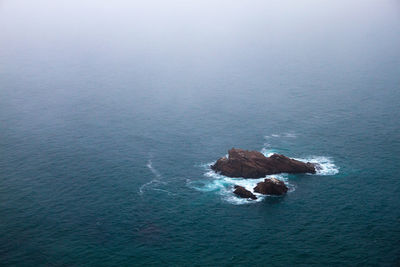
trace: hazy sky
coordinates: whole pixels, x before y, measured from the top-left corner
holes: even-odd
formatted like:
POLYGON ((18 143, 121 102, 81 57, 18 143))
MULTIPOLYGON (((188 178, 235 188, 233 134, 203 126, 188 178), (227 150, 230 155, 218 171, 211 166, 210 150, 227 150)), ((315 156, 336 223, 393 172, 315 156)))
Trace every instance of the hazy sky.
POLYGON ((22 0, 2 0, 0 6, 0 29, 2 33, 0 37, 3 49, 15 50, 19 43, 30 44, 32 48, 53 46, 60 42, 74 46, 95 46, 133 51, 128 48, 133 46, 139 50, 161 52, 174 47, 184 50, 201 52, 206 49, 208 55, 222 53, 227 49, 243 45, 261 45, 269 49, 279 46, 322 46, 333 43, 338 46, 345 45, 353 39, 369 41, 377 41, 385 35, 385 31, 399 31, 400 17, 400 3, 396 0, 380 1, 376 0, 328 1, 318 0, 234 1, 120 1, 89 0, 83 1, 65 1, 43 0, 34 1, 22 0))

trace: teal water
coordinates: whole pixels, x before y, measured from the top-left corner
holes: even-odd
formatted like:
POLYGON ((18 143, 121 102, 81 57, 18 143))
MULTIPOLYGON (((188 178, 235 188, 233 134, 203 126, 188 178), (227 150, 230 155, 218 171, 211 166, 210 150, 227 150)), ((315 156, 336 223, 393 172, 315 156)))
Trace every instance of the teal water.
POLYGON ((140 3, 93 1, 71 1, 64 3, 53 1, 0 1, 0 266, 244 266, 248 265, 263 266, 324 265, 335 266, 395 266, 400 264, 400 122, 400 3, 394 0, 372 1, 306 1, 300 4, 289 1, 208 2, 188 3, 177 1, 140 3), (281 175, 291 190, 285 197, 267 197, 257 202, 239 200, 232 195, 232 183, 250 185, 248 180, 233 180, 210 173, 207 165, 225 154, 232 147, 282 153, 288 156, 322 163, 325 170, 315 175, 281 175))

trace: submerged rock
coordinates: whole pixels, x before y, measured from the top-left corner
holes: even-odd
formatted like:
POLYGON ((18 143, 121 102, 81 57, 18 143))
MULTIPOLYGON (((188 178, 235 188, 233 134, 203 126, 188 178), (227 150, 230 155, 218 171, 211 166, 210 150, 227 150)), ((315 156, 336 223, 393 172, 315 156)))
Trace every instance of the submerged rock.
POLYGON ((281 195, 285 194, 288 190, 287 186, 283 183, 285 182, 279 180, 275 178, 271 178, 269 179, 265 179, 264 182, 259 182, 255 188, 254 187, 254 192, 261 193, 259 194, 276 195, 281 195))
POLYGON ((253 193, 241 186, 235 185, 234 187, 235 189, 233 193, 242 198, 250 198, 254 200, 258 198, 253 194, 253 193))
POLYGON ((213 170, 229 177, 258 178, 264 177, 267 175, 282 173, 316 173, 315 165, 309 162, 305 163, 304 162, 289 158, 283 155, 278 154, 274 154, 270 157, 266 157, 261 153, 257 151, 250 151, 232 148, 228 153, 228 157, 223 157, 217 160, 215 164, 211 166, 213 170))

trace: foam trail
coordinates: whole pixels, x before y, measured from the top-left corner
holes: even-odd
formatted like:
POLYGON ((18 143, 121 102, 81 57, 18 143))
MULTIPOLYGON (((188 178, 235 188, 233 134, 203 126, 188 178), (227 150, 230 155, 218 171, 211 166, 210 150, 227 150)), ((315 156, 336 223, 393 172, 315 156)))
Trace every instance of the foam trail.
MULTIPOLYGON (((142 195, 143 195, 144 191, 144 189, 148 186, 152 184, 166 184, 165 182, 158 180, 161 178, 161 174, 152 166, 152 163, 151 158, 146 165, 151 172, 153 173, 156 178, 146 183, 141 186, 140 186, 139 190, 139 194, 142 195)), ((164 190, 165 191, 169 193, 168 191, 164 190)), ((154 187, 153 189, 155 189, 154 187)), ((159 190, 161 190, 160 188, 159 190)))
POLYGON ((152 183, 156 183, 158 181, 154 180, 149 181, 151 182, 146 183, 141 186, 140 186, 139 190, 139 194, 141 195, 145 192, 143 191, 145 187, 152 184, 152 183))
POLYGON ((155 176, 159 178, 161 177, 161 175, 152 165, 152 160, 150 159, 146 165, 155 176))

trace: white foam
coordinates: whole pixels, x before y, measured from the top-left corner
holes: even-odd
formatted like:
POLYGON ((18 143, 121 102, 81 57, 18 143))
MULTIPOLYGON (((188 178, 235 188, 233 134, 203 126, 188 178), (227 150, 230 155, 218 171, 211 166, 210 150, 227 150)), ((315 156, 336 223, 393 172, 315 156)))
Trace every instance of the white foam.
POLYGON ((298 136, 296 134, 292 132, 287 132, 289 133, 285 133, 284 136, 284 137, 289 138, 295 138, 298 136))
POLYGON ((146 165, 155 176, 159 178, 161 177, 161 175, 152 165, 152 160, 150 159, 146 165))
POLYGON ((277 134, 273 134, 264 136, 265 139, 276 138, 284 137, 285 138, 296 138, 297 136, 297 134, 293 132, 285 132, 287 133, 277 134))
MULTIPOLYGON (((334 175, 339 173, 339 167, 335 165, 333 161, 330 157, 320 156, 309 156, 311 157, 303 158, 294 158, 297 160, 305 162, 309 162, 318 164, 316 170, 316 175, 334 175)), ((269 147, 269 144, 264 144, 264 146, 260 151, 264 156, 269 157, 273 155, 274 153, 278 153, 280 152, 276 150, 269 147)))
POLYGON ((220 195, 223 200, 235 205, 248 204, 259 202, 263 200, 267 196, 254 192, 254 188, 259 182, 264 181, 265 178, 269 178, 274 177, 285 182, 285 183, 289 188, 289 193, 295 190, 294 186, 290 185, 287 178, 287 174, 271 175, 261 178, 255 179, 237 178, 233 178, 225 176, 215 172, 210 169, 210 165, 214 164, 215 162, 200 165, 205 169, 204 176, 209 179, 199 181, 195 181, 187 180, 187 185, 192 188, 199 191, 204 192, 214 192, 220 195), (257 200, 252 200, 248 199, 240 198, 233 194, 234 189, 234 185, 242 186, 257 196, 257 200))
MULTIPOLYGON (((160 173, 152 166, 152 163, 151 158, 146 165, 149 170, 154 174, 155 178, 139 187, 139 194, 142 195, 143 195, 144 191, 146 187, 152 184, 166 184, 165 182, 160 180, 162 177, 160 173)), ((161 189, 152 188, 155 190, 157 190, 161 191, 161 189)), ((165 189, 164 191, 166 191, 165 189)))
POLYGON ((281 136, 278 134, 273 134, 269 135, 265 135, 264 138, 267 139, 275 138, 279 138, 281 136))
POLYGON ((209 192, 218 191, 224 188, 227 185, 224 185, 224 182, 221 178, 220 180, 204 181, 193 181, 187 180, 187 183, 190 187, 195 189, 199 191, 205 192, 209 192))
POLYGON ((265 156, 268 157, 272 156, 275 153, 277 153, 277 151, 273 149, 269 148, 263 147, 260 152, 265 156))
POLYGON ((224 183, 229 186, 220 191, 220 194, 222 194, 224 200, 230 203, 238 205, 245 204, 249 204, 262 201, 266 197, 269 195, 265 195, 254 192, 254 188, 258 183, 263 181, 267 178, 271 178, 274 177, 278 179, 283 181, 289 188, 289 192, 293 192, 295 189, 295 187, 288 183, 287 175, 283 174, 277 175, 269 175, 265 177, 256 179, 237 178, 223 177, 224 183), (253 193, 258 199, 254 200, 240 198, 233 194, 234 189, 234 185, 244 186, 243 187, 253 193))
POLYGON ((197 165, 195 165, 204 169, 210 169, 210 166, 215 164, 217 162, 215 161, 211 161, 213 162, 204 163, 197 165))
POLYGON ((145 187, 146 187, 154 183, 155 183, 159 182, 156 180, 152 180, 146 183, 141 186, 140 186, 139 190, 139 194, 142 195, 143 195, 145 187))
POLYGON ((339 173, 339 167, 335 165, 332 159, 328 157, 320 156, 309 156, 311 157, 303 158, 295 158, 298 160, 305 162, 315 163, 319 165, 316 166, 316 175, 322 175, 326 176, 331 175, 335 175, 339 173))
POLYGON ((258 197, 256 198, 258 199, 254 200, 243 198, 237 197, 234 193, 233 195, 233 190, 225 189, 225 193, 224 191, 223 194, 221 190, 222 199, 227 202, 231 204, 238 205, 249 204, 253 204, 259 202, 260 202, 267 196, 256 193, 253 193, 258 197))
POLYGON ((211 178, 218 179, 222 179, 226 177, 227 176, 224 176, 213 171, 214 170, 209 169, 205 174, 204 172, 204 176, 211 178))

